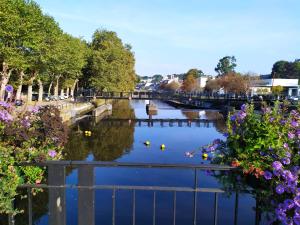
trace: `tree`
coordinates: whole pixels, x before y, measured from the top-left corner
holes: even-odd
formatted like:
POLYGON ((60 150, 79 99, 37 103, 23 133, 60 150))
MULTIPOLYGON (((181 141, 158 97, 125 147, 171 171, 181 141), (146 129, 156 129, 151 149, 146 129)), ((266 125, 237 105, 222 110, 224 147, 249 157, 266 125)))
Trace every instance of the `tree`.
POLYGON ((221 88, 221 87, 217 79, 211 79, 207 81, 205 88, 205 90, 210 92, 217 91, 221 88))
POLYGON ((203 74, 202 70, 194 69, 190 69, 185 75, 184 73, 183 79, 185 79, 188 75, 192 75, 195 79, 201 78, 199 77, 204 76, 204 72, 203 74))
POLYGON ((163 80, 163 76, 159 74, 155 74, 157 75, 153 75, 152 80, 156 83, 157 83, 163 80))
POLYGON ((237 66, 236 62, 236 58, 233 56, 226 56, 219 60, 219 61, 215 70, 218 74, 220 76, 230 73, 235 71, 235 67, 237 66))
POLYGON ((91 70, 91 74, 90 81, 92 86, 98 90, 115 91, 127 91, 134 90, 136 79, 135 70, 134 72, 135 58, 130 45, 124 45, 120 39, 115 32, 103 30, 98 30, 93 34, 93 39, 91 44, 92 54, 90 61, 91 70))
POLYGON ((174 81, 173 81, 169 83, 165 86, 165 90, 172 91, 177 91, 180 87, 181 86, 178 82, 174 81))
POLYGON ((232 72, 224 76, 222 76, 218 78, 217 77, 219 85, 228 93, 247 93, 249 90, 249 79, 245 76, 241 76, 243 75, 236 73, 232 72))
POLYGON ((3 100, 5 92, 5 87, 9 81, 11 75, 13 70, 17 68, 21 68, 24 63, 23 53, 25 49, 24 46, 24 39, 23 33, 27 24, 20 15, 26 10, 26 5, 25 1, 21 0, 2 0, 0 3, 0 19, 1 23, 0 30, 0 60, 1 64, 0 69, 0 100, 3 100))
POLYGON ((194 74, 189 74, 184 80, 183 82, 182 89, 183 90, 188 92, 196 90, 199 85, 198 84, 197 79, 192 75, 194 74))
POLYGON ((296 79, 300 79, 300 64, 299 60, 295 60, 294 62, 290 62, 282 60, 275 62, 272 68, 272 72, 271 74, 273 78, 279 78, 296 79))
POLYGON ((275 86, 273 86, 271 90, 272 90, 272 94, 273 93, 276 95, 280 95, 283 91, 283 87, 279 85, 275 86))

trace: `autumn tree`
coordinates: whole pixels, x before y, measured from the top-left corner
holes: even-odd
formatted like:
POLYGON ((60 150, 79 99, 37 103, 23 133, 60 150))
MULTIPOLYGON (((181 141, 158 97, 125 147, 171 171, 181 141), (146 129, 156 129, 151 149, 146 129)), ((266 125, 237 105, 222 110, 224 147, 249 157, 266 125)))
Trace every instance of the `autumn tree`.
POLYGON ((205 89, 207 91, 211 92, 218 91, 221 87, 219 82, 218 79, 209 79, 206 84, 205 89))
POLYGON ((188 75, 187 75, 185 79, 183 81, 182 90, 189 92, 192 91, 196 90, 199 87, 197 79, 191 74, 190 74, 188 75))
POLYGON ((191 75, 196 79, 201 78, 199 77, 204 76, 204 72, 203 74, 202 70, 194 69, 190 69, 185 75, 184 73, 183 79, 186 79, 187 76, 191 75))
POLYGON ((218 80, 219 85, 223 88, 226 93, 247 93, 249 90, 249 80, 244 76, 238 73, 230 72, 232 73, 229 73, 225 76, 224 76, 217 78, 218 80))

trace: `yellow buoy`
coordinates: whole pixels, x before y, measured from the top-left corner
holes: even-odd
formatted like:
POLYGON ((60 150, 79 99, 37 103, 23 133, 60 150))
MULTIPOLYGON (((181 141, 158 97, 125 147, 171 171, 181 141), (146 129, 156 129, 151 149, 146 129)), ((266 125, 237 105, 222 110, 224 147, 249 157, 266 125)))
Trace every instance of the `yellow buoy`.
POLYGON ((207 153, 204 153, 203 152, 202 157, 205 161, 208 157, 208 154, 207 153))
POLYGON ((148 146, 150 145, 150 141, 148 141, 144 142, 145 145, 148 146))
POLYGON ((162 143, 160 147, 163 151, 165 149, 165 145, 163 144, 162 143))
POLYGON ((85 131, 85 136, 91 136, 92 132, 90 131, 85 131))

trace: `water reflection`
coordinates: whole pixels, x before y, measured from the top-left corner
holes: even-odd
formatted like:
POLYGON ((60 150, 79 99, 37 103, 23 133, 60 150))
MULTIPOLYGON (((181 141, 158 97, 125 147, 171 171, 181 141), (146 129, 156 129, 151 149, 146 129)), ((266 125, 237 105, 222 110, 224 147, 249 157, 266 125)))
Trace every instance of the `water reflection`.
MULTIPOLYGON (((65 149, 65 160, 86 160, 91 153, 92 153, 93 160, 102 161, 111 161, 115 160, 124 154, 126 154, 130 151, 134 141, 134 133, 135 127, 134 123, 130 124, 129 122, 127 126, 112 126, 108 123, 103 122, 95 123, 94 118, 90 118, 79 122, 73 129, 73 130, 70 134, 69 141, 65 149), (87 130, 93 132, 91 137, 84 136, 84 131, 87 130)), ((128 101, 119 101, 114 103, 114 109, 112 115, 108 118, 135 118, 134 111, 130 106, 128 101)))
MULTIPOLYGON (((140 160, 144 161, 141 157, 137 158, 135 156, 140 153, 141 149, 144 149, 143 142, 149 139, 152 143, 148 150, 154 149, 162 143, 167 144, 168 148, 177 149, 177 154, 173 150, 173 155, 166 154, 170 163, 181 161, 185 161, 183 156, 185 151, 195 150, 201 146, 206 144, 211 140, 220 136, 220 132, 224 132, 225 128, 225 123, 221 114, 216 111, 207 111, 180 109, 176 109, 160 101, 152 101, 158 108, 157 112, 147 116, 146 107, 147 102, 143 101, 132 101, 122 100, 120 101, 114 101, 112 114, 108 116, 108 120, 95 122, 95 118, 87 118, 79 122, 74 126, 70 135, 69 141, 65 149, 65 158, 68 160, 91 160, 110 161, 120 159, 126 159, 135 162, 140 160), (161 129, 160 123, 155 123, 150 126, 154 126, 150 130, 146 123, 138 124, 133 120, 139 118, 149 118, 150 115, 153 119, 158 118, 197 119, 204 119, 213 120, 213 127, 209 128, 189 127, 183 123, 184 127, 174 127, 161 129), (83 135, 86 130, 92 132, 92 137, 87 137, 83 135), (134 149, 129 158, 124 156, 134 149), (209 138, 202 141, 198 139, 205 136, 209 138), (114 119, 130 119, 127 121, 118 121, 114 119), (207 130, 204 135, 202 129, 207 130), (136 127, 139 125, 142 127, 136 127)), ((150 156, 155 163, 159 158, 155 159, 150 152, 143 152, 144 158, 148 157, 147 162, 150 156)), ((168 126, 167 122, 164 126, 168 126)), ((154 156, 161 157, 155 154, 154 156)))

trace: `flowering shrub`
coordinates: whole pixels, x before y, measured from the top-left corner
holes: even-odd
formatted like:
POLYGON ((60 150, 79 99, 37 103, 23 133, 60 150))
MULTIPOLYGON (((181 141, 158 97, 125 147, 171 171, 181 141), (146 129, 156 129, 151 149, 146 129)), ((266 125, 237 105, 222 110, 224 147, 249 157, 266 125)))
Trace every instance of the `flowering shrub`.
POLYGON ((210 145, 203 148, 203 152, 211 155, 213 163, 230 164, 235 167, 240 167, 243 171, 244 175, 254 175, 261 183, 269 187, 268 191, 264 192, 265 196, 272 200, 272 205, 274 208, 274 219, 283 224, 300 224, 300 192, 299 177, 300 169, 299 165, 300 159, 300 115, 298 110, 293 110, 289 113, 282 104, 277 103, 273 108, 264 107, 259 113, 254 111, 253 105, 243 105, 240 111, 230 114, 227 123, 228 133, 224 134, 228 137, 226 141, 216 140, 210 145))
POLYGON ((18 165, 21 162, 26 162, 52 160, 57 160, 63 157, 62 156, 61 152, 67 139, 67 131, 65 126, 63 125, 57 109, 53 107, 42 107, 44 108, 33 107, 23 112, 17 111, 14 107, 9 104, 4 102, 0 102, 0 213, 15 213, 11 203, 17 194, 17 188, 20 184, 29 183, 40 183, 44 178, 45 171, 43 168, 30 166, 22 167, 18 165))

